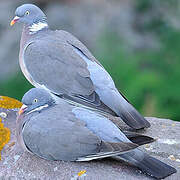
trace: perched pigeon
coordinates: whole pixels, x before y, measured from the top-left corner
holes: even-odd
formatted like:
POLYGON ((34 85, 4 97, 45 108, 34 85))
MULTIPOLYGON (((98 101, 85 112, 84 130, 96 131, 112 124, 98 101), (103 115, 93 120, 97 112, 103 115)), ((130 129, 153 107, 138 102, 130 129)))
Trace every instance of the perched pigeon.
POLYGON ((25 76, 35 87, 44 88, 46 89, 55 95, 62 98, 71 103, 82 106, 85 106, 96 111, 100 111, 102 113, 108 113, 119 116, 127 124, 134 129, 138 129, 150 127, 149 122, 142 117, 139 113, 117 89, 111 77, 105 69, 79 40, 69 33, 61 30, 55 31, 50 30, 47 21, 45 14, 36 6, 32 4, 24 4, 16 9, 15 17, 11 22, 11 26, 17 22, 20 22, 24 24, 21 40, 19 58, 21 69, 25 76))
POLYGON ((116 126, 114 123, 104 116, 84 108, 71 105, 62 99, 59 100, 58 105, 52 95, 47 91, 43 89, 33 88, 25 94, 22 100, 23 105, 19 111, 19 115, 17 119, 17 134, 18 140, 24 149, 43 158, 50 160, 79 161, 87 161, 100 158, 109 157, 124 160, 137 167, 147 174, 160 179, 170 175, 176 172, 176 169, 152 157, 138 149, 136 144, 133 144, 116 126))

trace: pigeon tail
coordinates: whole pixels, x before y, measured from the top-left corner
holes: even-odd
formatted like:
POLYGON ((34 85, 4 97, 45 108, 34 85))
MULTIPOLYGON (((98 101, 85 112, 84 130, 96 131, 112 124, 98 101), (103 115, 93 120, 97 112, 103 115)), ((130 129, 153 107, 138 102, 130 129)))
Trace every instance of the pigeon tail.
POLYGON ((150 123, 133 107, 122 94, 121 94, 119 102, 120 106, 119 104, 119 113, 117 110, 117 113, 125 123, 134 129, 139 129, 146 128, 150 127, 150 123))
POLYGON ((164 163, 159 160, 154 158, 143 152, 137 149, 133 151, 134 154, 129 155, 133 152, 131 152, 123 154, 124 155, 117 156, 119 157, 115 159, 122 159, 135 166, 139 168, 142 172, 147 174, 157 179, 161 179, 165 178, 170 175, 177 172, 178 171, 174 168, 164 163))
POLYGON ((133 132, 127 131, 123 131, 123 132, 130 141, 134 143, 139 145, 140 146, 146 144, 152 143, 153 142, 157 140, 153 138, 152 137, 140 134, 133 132))

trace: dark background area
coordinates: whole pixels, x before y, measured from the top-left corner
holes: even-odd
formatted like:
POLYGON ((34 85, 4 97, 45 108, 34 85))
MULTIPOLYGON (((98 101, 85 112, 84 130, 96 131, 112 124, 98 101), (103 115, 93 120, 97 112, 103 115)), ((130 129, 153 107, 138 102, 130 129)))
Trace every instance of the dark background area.
POLYGON ((118 88, 144 116, 153 116, 173 119, 179 121, 180 119, 180 85, 179 81, 180 77, 180 1, 176 0, 110 0, 55 0, 47 1, 43 0, 35 1, 1 0, 0 5, 0 95, 4 95, 16 98, 20 100, 23 95, 31 86, 24 77, 21 72, 18 63, 19 43, 22 29, 22 25, 17 24, 13 27, 9 26, 10 21, 14 16, 14 12, 16 7, 24 3, 34 3, 43 9, 47 15, 49 24, 52 29, 62 29, 70 32, 80 39, 90 50, 94 55, 104 66, 113 78, 118 88))

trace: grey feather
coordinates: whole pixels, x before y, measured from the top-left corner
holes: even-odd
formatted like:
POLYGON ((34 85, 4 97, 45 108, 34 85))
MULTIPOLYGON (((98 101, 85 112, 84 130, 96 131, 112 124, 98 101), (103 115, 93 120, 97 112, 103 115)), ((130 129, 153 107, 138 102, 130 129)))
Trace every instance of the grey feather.
POLYGON ((136 144, 141 145, 142 145, 154 142, 155 141, 157 140, 149 136, 133 132, 127 131, 123 131, 123 132, 130 141, 136 144))
POLYGON ((139 168, 142 172, 147 174, 157 179, 163 179, 172 174, 177 172, 178 171, 174 168, 166 164, 155 158, 154 158, 143 152, 138 149, 136 149, 129 152, 128 152, 124 154, 114 157, 114 158, 118 160, 118 159, 123 160, 139 168))
POLYGON ((27 115, 23 119, 25 123, 22 129, 22 135, 25 148, 29 151, 41 157, 52 160, 59 160, 74 161, 80 159, 85 161, 100 158, 107 157, 119 154, 123 152, 128 152, 128 151, 137 147, 137 145, 130 142, 116 143, 109 142, 101 140, 97 135, 87 128, 86 124, 75 117, 70 106, 65 102, 62 101, 61 104, 55 106, 43 111, 39 113, 34 113, 27 115))

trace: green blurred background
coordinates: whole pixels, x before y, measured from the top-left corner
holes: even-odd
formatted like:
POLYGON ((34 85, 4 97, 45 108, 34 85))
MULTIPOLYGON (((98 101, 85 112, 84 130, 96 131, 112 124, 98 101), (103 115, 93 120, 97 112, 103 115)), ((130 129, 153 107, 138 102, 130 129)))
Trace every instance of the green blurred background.
MULTIPOLYGON (((180 121, 180 87, 179 83, 180 75, 180 4, 179 0, 112 0, 111 2, 104 0, 81 1, 81 0, 66 0, 62 1, 33 1, 45 11, 48 16, 50 26, 55 29, 64 29, 76 35, 80 40, 84 42, 94 55, 104 66, 111 75, 115 82, 117 87, 144 116, 154 116, 158 117, 169 118, 173 120, 180 121)), ((9 7, 8 11, 1 11, 1 14, 7 12, 6 21, 2 23, 4 19, 0 19, 0 39, 3 36, 4 42, 11 40, 12 42, 6 46, 2 42, 0 48, 5 48, 7 52, 0 60, 0 69, 1 73, 0 84, 0 94, 16 98, 20 100, 22 96, 31 86, 25 79, 20 71, 18 64, 18 54, 21 28, 16 27, 10 28, 8 25, 9 21, 13 16, 15 8, 24 1, 2 1, 0 4, 5 3, 0 8, 9 7), (6 40, 2 32, 9 33, 6 40), (9 67, 13 63, 13 67, 9 67)), ((4 50, 0 50, 0 52, 4 53, 4 50)), ((30 3, 31 1, 25 1, 30 3)))

